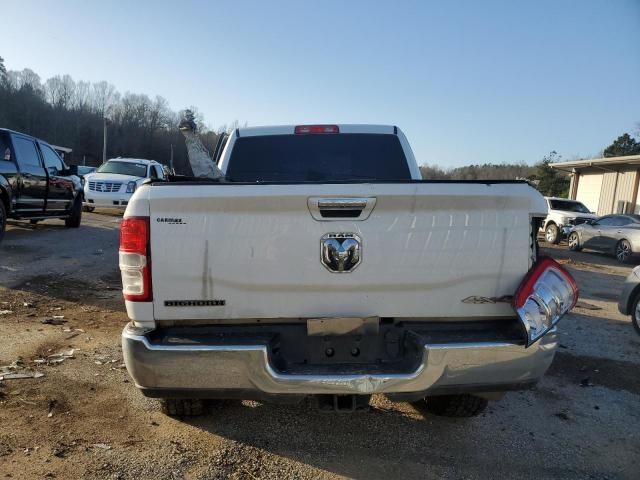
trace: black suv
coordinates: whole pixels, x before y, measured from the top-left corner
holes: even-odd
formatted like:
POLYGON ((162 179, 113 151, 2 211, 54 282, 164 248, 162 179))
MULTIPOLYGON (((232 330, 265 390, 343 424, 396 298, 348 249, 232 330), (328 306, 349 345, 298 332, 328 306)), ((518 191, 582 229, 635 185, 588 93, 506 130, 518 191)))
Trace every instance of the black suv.
POLYGON ((82 211, 82 186, 75 166, 68 167, 48 143, 25 134, 5 129, 0 129, 0 240, 2 240, 8 218, 29 220, 33 223, 46 218, 63 218, 67 227, 76 228, 80 226, 82 211))

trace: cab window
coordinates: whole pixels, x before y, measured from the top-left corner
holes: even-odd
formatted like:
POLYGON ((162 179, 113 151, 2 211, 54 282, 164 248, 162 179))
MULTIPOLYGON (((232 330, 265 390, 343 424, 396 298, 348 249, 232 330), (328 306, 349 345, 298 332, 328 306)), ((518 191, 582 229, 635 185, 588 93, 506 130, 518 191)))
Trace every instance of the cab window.
POLYGON ((22 169, 35 168, 41 168, 40 158, 34 141, 25 137, 17 136, 13 136, 13 143, 19 167, 22 169))
POLYGON ((150 178, 155 179, 163 179, 164 175, 161 167, 157 166, 158 165, 154 165, 150 167, 150 178))
POLYGON ((12 161, 13 157, 11 151, 10 143, 8 134, 4 133, 5 132, 0 132, 0 161, 12 161))
POLYGON ((64 169, 62 161, 53 149, 44 144, 40 144, 41 151, 42 151, 46 167, 50 175, 59 175, 64 169))

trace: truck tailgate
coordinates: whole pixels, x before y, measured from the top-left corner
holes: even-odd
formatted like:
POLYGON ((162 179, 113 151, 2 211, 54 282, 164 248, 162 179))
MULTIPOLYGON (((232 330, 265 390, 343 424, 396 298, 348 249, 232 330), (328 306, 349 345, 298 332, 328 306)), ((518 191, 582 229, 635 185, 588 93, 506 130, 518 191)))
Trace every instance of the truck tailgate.
POLYGON ((154 318, 160 320, 217 319, 285 319, 328 317, 483 318, 514 315, 508 300, 531 265, 531 215, 546 216, 546 205, 540 193, 525 183, 413 183, 389 184, 314 184, 282 185, 213 184, 209 185, 157 184, 149 187, 154 318), (321 263, 321 238, 330 233, 358 235, 361 248, 361 263, 349 273, 333 273, 321 263), (315 198, 364 200, 373 206, 366 219, 340 218, 324 219, 309 208, 309 200, 315 198))

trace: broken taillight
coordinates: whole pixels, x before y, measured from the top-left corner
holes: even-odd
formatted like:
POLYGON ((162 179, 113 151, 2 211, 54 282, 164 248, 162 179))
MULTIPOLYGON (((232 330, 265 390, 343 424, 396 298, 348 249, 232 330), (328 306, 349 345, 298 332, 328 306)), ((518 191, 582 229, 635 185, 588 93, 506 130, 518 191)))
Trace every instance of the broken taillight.
POLYGON ((575 305, 578 299, 578 290, 575 280, 564 268, 553 259, 546 257, 541 257, 534 265, 525 277, 515 294, 513 300, 513 306, 526 331, 527 337, 527 346, 533 344, 553 328, 564 314, 570 311, 575 305))
POLYGON ((124 300, 140 302, 147 302, 152 300, 151 278, 151 264, 149 243, 150 239, 150 225, 148 217, 129 217, 123 219, 120 229, 119 263, 122 280, 124 300))

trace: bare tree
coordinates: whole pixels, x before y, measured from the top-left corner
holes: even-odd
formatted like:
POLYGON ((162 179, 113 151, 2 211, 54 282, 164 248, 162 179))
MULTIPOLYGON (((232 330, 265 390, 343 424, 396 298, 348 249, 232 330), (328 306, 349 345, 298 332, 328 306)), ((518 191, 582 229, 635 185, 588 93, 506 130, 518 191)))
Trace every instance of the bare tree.
POLYGON ((79 111, 90 111, 91 89, 91 83, 83 81, 79 81, 76 83, 74 95, 72 100, 72 104, 73 108, 79 111))
POLYGON ((41 82, 40 76, 30 69, 26 68, 21 71, 9 71, 8 74, 9 83, 13 89, 19 90, 25 87, 30 88, 35 92, 41 93, 43 89, 41 82))
POLYGON ((156 96, 149 111, 148 126, 151 131, 154 131, 159 128, 165 128, 169 127, 170 109, 167 100, 160 96, 156 96))
POLYGON ((114 110, 114 118, 124 125, 131 128, 139 128, 146 129, 149 125, 150 113, 152 109, 152 103, 149 97, 144 94, 138 94, 126 92, 114 110))
POLYGON ((73 97, 75 93, 75 83, 69 75, 60 76, 58 75, 48 79, 45 83, 45 91, 46 97, 50 104, 56 108, 65 109, 69 108, 71 105, 73 97))
POLYGON ((118 102, 120 96, 113 85, 105 81, 92 84, 91 90, 91 101, 93 109, 102 116, 104 116, 108 109, 118 102))
MULTIPOLYGON (((34 71, 26 69, 19 72, 0 73, 5 80, 0 82, 0 125, 34 134, 55 143, 71 147, 73 151, 72 163, 80 162, 85 156, 88 165, 98 165, 102 158, 104 117, 108 115, 110 122, 109 130, 108 155, 155 159, 167 164, 172 157, 177 172, 187 174, 192 172, 187 156, 185 140, 178 128, 181 116, 170 109, 166 98, 128 92, 121 96, 114 86, 106 82, 90 83, 83 81, 75 82, 70 75, 57 75, 43 82, 34 71)), ((195 107, 191 107, 198 126, 198 137, 204 148, 213 151, 219 137, 207 125, 201 112, 195 107)), ((234 122, 223 130, 233 130, 240 122, 234 122)))
POLYGON ((56 108, 67 109, 70 107, 76 90, 76 84, 71 77, 71 75, 63 75, 61 78, 59 74, 49 79, 45 84, 45 90, 50 103, 56 108))
MULTIPOLYGON (((229 124, 225 124, 219 127, 216 131, 217 134, 221 134, 225 133, 229 134, 235 130, 235 129, 240 127, 240 122, 236 119, 229 124)), ((243 126, 245 127, 248 125, 246 121, 243 126)))
POLYGON ((11 88, 15 90, 19 90, 21 85, 21 72, 17 71, 9 70, 6 77, 8 84, 11 88))

